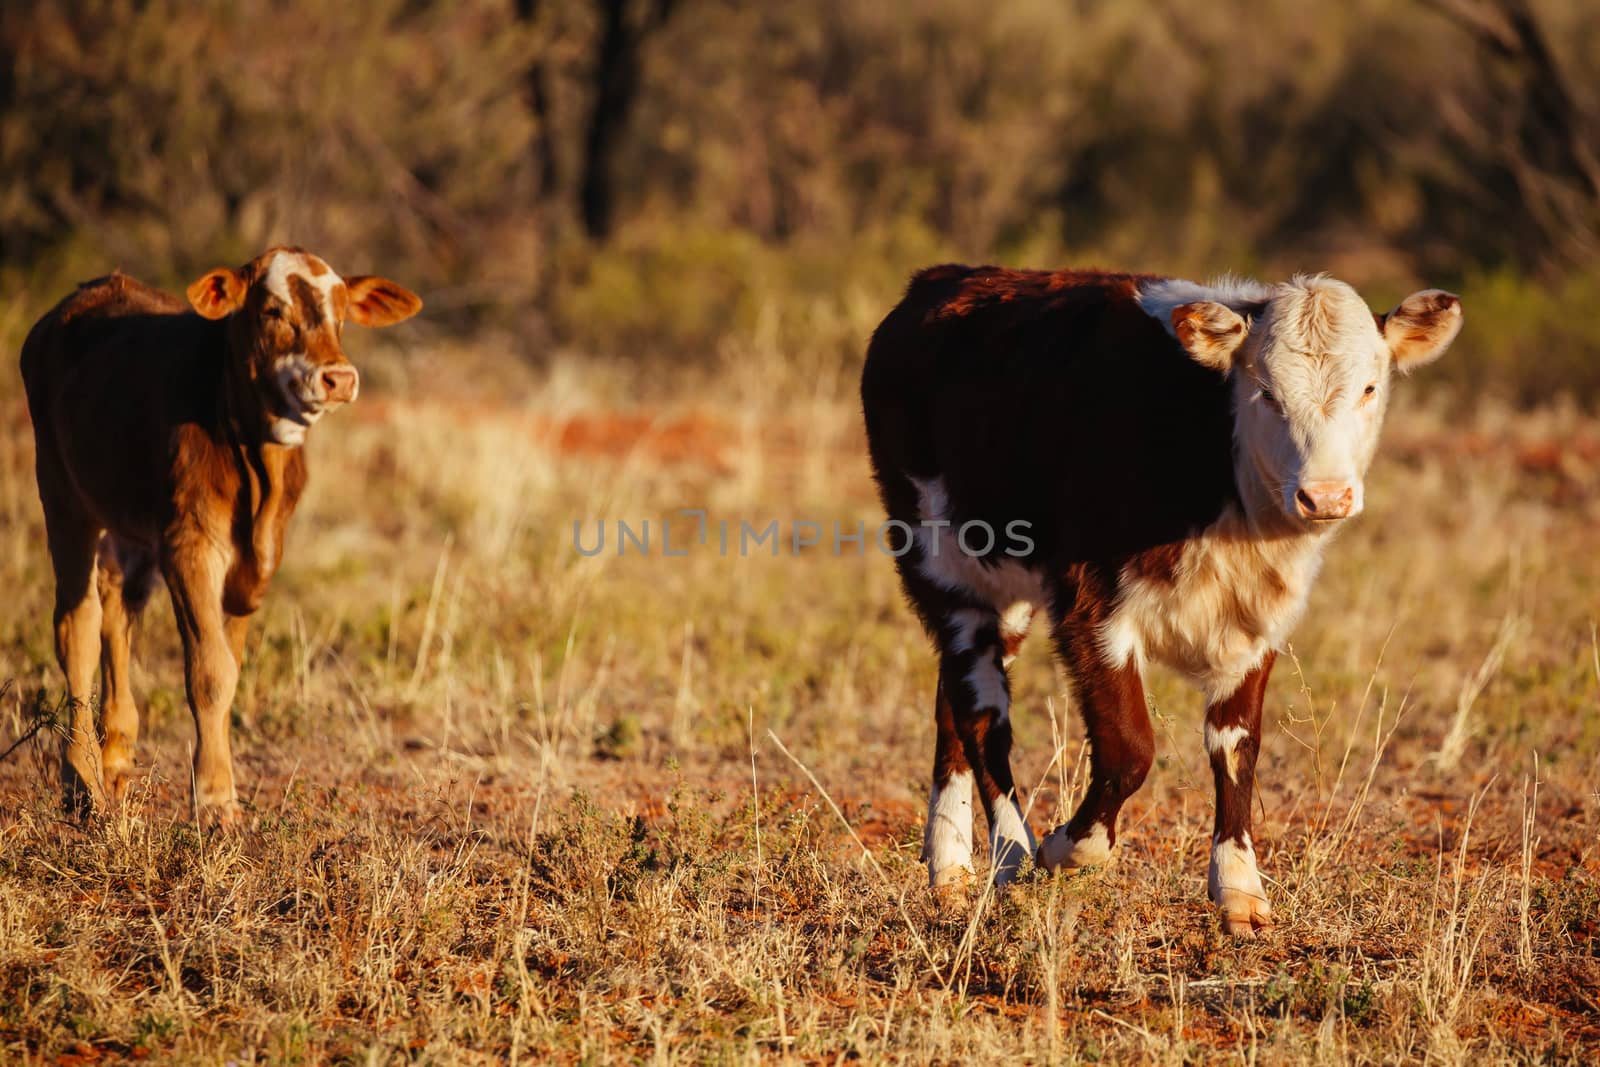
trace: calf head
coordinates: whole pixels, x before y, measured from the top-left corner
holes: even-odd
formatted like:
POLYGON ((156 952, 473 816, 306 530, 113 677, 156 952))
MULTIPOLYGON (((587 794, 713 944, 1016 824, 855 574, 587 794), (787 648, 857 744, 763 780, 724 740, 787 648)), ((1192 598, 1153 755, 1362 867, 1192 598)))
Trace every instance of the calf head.
POLYGON ((208 319, 229 319, 228 357, 259 400, 267 439, 282 445, 302 445, 308 428, 330 409, 356 399, 360 377, 342 349, 342 328, 346 319, 368 327, 387 326, 409 318, 421 308, 421 299, 403 287, 380 276, 339 277, 321 258, 297 248, 273 248, 241 268, 215 268, 188 287, 187 295, 196 312, 208 319))
POLYGON ((1386 315, 1374 315, 1350 286, 1330 278, 1298 276, 1289 282, 1252 293, 1250 299, 1180 304, 1170 312, 1173 333, 1196 361, 1231 376, 1234 392, 1236 460, 1243 492, 1255 511, 1273 507, 1294 525, 1305 528, 1333 526, 1361 511, 1364 504, 1364 479, 1375 450, 1394 371, 1407 372, 1440 357, 1459 331, 1463 319, 1459 297, 1436 289, 1415 293, 1386 315))

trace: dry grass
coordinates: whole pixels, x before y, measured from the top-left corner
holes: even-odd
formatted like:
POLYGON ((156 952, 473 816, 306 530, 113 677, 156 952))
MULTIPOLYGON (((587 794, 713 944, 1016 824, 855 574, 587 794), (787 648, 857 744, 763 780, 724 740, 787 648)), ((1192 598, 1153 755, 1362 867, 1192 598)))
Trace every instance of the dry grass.
MULTIPOLYGON (((1211 800, 1196 697, 1166 676, 1152 680, 1160 762, 1127 813, 1119 865, 1092 877, 1028 880, 1003 895, 933 899, 919 860, 935 666, 900 599, 888 559, 822 550, 721 559, 712 540, 679 558, 576 554, 572 520, 669 518, 680 505, 733 521, 875 521, 849 374, 804 376, 767 388, 749 366, 647 412, 618 410, 639 382, 622 373, 562 363, 489 401, 409 401, 378 386, 316 433, 311 490, 292 532, 288 562, 251 636, 234 726, 250 829, 235 836, 199 836, 187 818, 189 727, 170 612, 158 597, 137 640, 147 786, 113 819, 79 829, 54 808, 54 741, 35 738, 0 767, 0 1060, 75 1063, 145 1056, 165 1062, 928 1061, 1592 1062, 1600 1047, 1600 545, 1600 425, 1556 408, 1528 416, 1483 409, 1465 426, 1415 406, 1394 416, 1363 520, 1338 545, 1272 690, 1257 841, 1281 926, 1253 945, 1222 938, 1203 889, 1211 800)), ((20 395, 0 388, 0 680, 0 748, 61 690, 48 639, 49 584, 20 395)), ((1019 780, 1032 784, 1032 823, 1045 828, 1082 784, 1081 728, 1037 641, 1017 665, 1019 780)))

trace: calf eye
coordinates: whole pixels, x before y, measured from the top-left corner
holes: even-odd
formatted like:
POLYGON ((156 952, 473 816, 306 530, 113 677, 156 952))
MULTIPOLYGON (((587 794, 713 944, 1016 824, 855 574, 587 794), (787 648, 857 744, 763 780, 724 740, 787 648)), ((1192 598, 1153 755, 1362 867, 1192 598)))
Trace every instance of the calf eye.
POLYGON ((1364 390, 1363 397, 1364 400, 1369 399, 1375 395, 1377 391, 1377 387, 1375 383, 1371 383, 1366 386, 1364 390))
POLYGON ((269 305, 262 311, 265 317, 271 319, 280 320, 285 317, 283 309, 276 305, 269 305))
POLYGON ((1266 386, 1258 384, 1259 397, 1269 406, 1275 410, 1280 410, 1280 406, 1274 394, 1266 386))

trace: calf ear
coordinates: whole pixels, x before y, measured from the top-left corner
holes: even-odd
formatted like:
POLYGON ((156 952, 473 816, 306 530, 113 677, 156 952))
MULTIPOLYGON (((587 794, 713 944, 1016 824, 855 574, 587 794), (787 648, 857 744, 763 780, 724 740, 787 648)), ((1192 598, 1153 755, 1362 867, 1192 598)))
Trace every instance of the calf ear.
POLYGON ((379 327, 395 324, 416 314, 422 307, 422 300, 412 292, 392 281, 378 276, 358 276, 345 279, 349 295, 348 317, 357 324, 369 327, 379 327))
POLYGON ((217 268, 207 273, 188 287, 187 296, 194 309, 205 318, 214 320, 225 317, 243 306, 247 290, 246 282, 236 270, 229 268, 217 268))
POLYGON ((1431 362, 1441 356, 1462 328, 1463 316, 1460 298, 1454 294, 1439 290, 1425 290, 1409 296, 1394 309, 1380 318, 1380 329, 1391 351, 1395 366, 1402 372, 1407 372, 1431 362))
POLYGON ((1223 304, 1209 301, 1201 301, 1176 306, 1171 313, 1171 322, 1174 335, 1195 361, 1224 374, 1232 367, 1232 358, 1247 334, 1247 324, 1238 314, 1223 304))

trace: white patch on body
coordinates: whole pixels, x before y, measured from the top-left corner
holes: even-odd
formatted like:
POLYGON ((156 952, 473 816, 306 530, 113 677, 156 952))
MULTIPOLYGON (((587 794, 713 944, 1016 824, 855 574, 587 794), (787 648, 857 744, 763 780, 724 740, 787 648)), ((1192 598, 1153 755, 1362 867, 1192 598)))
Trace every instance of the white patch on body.
POLYGON ((973 797, 974 779, 970 770, 952 774, 942 789, 936 782, 930 795, 928 821, 925 837, 925 851, 931 885, 936 886, 957 880, 963 872, 972 873, 973 827, 973 797))
MULTIPOLYGON (((1008 620, 1031 616, 1034 607, 1044 602, 1043 586, 1038 577, 1019 560, 1005 558, 991 564, 962 552, 953 525, 935 528, 918 525, 912 528, 912 536, 921 553, 919 568, 925 577, 945 590, 965 594, 989 605, 1008 620)), ((909 478, 919 493, 919 519, 925 522, 953 522, 947 489, 941 476, 929 479, 909 478)))
POLYGON ((1204 742, 1207 752, 1213 757, 1220 753, 1224 755, 1225 767, 1229 780, 1237 784, 1238 744, 1248 736, 1248 731, 1244 728, 1236 725, 1219 728, 1208 722, 1204 726, 1204 742))
MULTIPOLYGON (((1000 613, 1000 632, 1004 646, 1009 647, 1017 639, 1025 638, 1028 632, 1037 607, 1035 603, 1026 600, 1016 602, 1000 613)), ((1014 653, 1008 651, 1003 654, 1003 665, 1008 667, 1016 657, 1014 653)))
POLYGON ((1242 845, 1231 839, 1214 840, 1208 874, 1208 888, 1212 900, 1222 906, 1228 919, 1249 921, 1252 916, 1265 921, 1270 915, 1270 905, 1260 878, 1250 837, 1247 832, 1242 839, 1242 845))
POLYGON ((1048 870, 1105 865, 1111 859, 1112 849, 1108 832, 1102 824, 1096 822, 1083 838, 1075 840, 1070 836, 1065 825, 1058 827, 1046 837, 1038 852, 1040 866, 1048 870))
POLYGON ((1257 535, 1236 508, 1230 505, 1219 520, 1184 544, 1172 581, 1139 577, 1129 569, 1121 576, 1116 604, 1100 629, 1099 640, 1104 660, 1113 667, 1153 660, 1183 674, 1214 702, 1232 694, 1248 672, 1258 666, 1268 650, 1279 647, 1299 619, 1322 560, 1327 538, 1317 533, 1268 538, 1257 535))
POLYGON ((1037 841, 1013 798, 1000 797, 990 818, 990 838, 991 862, 995 884, 1002 885, 1014 880, 1026 859, 1034 855, 1037 841))

